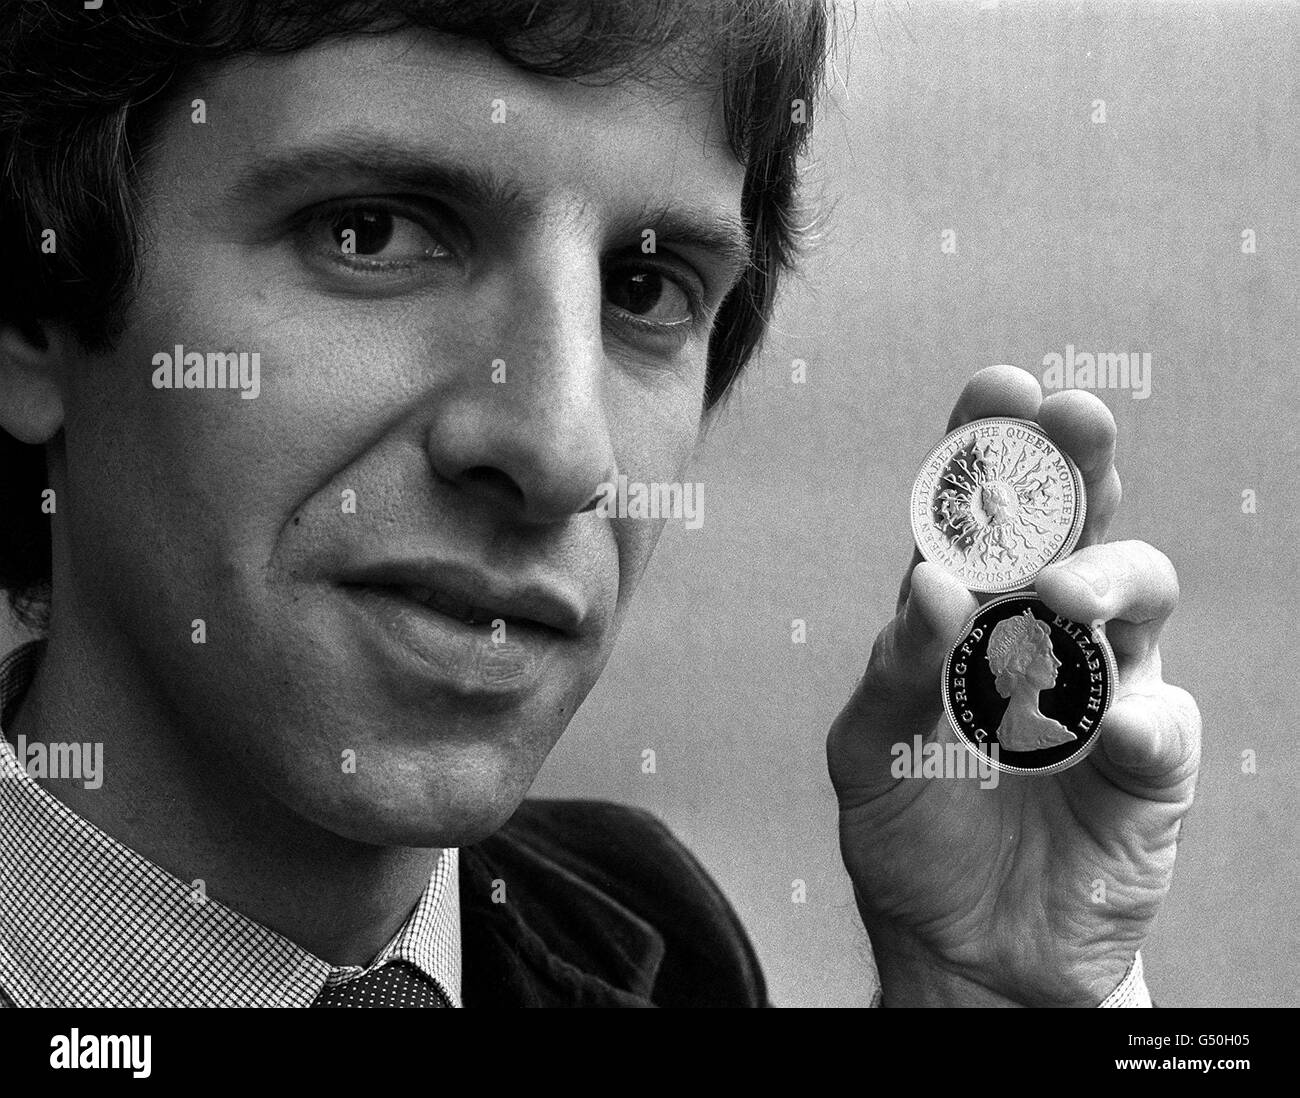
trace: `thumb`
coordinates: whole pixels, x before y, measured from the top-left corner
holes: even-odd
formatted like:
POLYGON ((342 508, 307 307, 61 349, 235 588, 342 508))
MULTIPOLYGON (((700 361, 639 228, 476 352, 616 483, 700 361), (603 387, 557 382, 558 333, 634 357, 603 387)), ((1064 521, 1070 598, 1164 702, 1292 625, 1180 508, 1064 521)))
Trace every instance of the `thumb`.
POLYGON ((832 780, 838 792, 854 789, 856 796, 881 791, 893 783, 890 774, 891 746, 910 742, 915 735, 928 735, 943 712, 940 683, 943 661, 979 605, 974 595, 939 566, 924 561, 913 568, 904 605, 877 637, 865 673, 851 699, 833 726, 828 741, 828 758, 832 780))

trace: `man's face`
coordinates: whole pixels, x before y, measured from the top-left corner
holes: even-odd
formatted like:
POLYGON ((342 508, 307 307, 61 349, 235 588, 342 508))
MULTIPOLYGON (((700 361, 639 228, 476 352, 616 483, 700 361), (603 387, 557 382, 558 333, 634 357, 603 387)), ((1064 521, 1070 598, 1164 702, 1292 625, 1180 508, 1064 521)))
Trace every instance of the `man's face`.
POLYGON ((698 437, 711 318, 739 272, 725 241, 738 225, 742 171, 727 147, 715 95, 699 88, 583 87, 522 73, 483 48, 415 34, 343 41, 284 57, 238 60, 184 86, 162 121, 143 176, 146 247, 141 284, 118 347, 69 370, 54 614, 74 597, 103 642, 133 653, 178 726, 298 813, 338 834, 366 842, 429 845, 472 842, 507 818, 600 672, 661 525, 584 512, 602 481, 678 482, 698 437), (259 353, 260 391, 154 388, 155 355, 184 351, 259 353), (193 644, 193 620, 203 619, 207 643, 193 644), (643 251, 644 228, 657 228, 653 254, 643 251), (194 122, 192 100, 203 99, 207 122, 194 122))

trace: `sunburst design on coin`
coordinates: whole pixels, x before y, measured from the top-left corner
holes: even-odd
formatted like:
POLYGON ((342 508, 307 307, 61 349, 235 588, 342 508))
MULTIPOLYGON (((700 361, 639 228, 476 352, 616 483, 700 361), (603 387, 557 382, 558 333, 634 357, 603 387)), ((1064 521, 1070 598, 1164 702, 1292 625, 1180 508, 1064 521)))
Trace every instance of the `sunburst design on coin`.
POLYGON ((1031 554, 1052 536, 1053 515, 1058 511, 1059 498, 1053 487, 1042 454, 1014 453, 1006 438, 972 439, 969 445, 951 458, 938 480, 943 487, 934 497, 932 519, 954 546, 969 554, 973 552, 998 563, 1010 563, 1017 554, 1031 554))
POLYGON ((1026 587, 1042 569, 1072 551, 1082 529, 1085 507, 1082 478, 1073 462, 1033 422, 1010 418, 977 420, 949 434, 929 455, 913 487, 912 524, 918 547, 926 558, 946 568, 973 591, 995 593, 1026 587))

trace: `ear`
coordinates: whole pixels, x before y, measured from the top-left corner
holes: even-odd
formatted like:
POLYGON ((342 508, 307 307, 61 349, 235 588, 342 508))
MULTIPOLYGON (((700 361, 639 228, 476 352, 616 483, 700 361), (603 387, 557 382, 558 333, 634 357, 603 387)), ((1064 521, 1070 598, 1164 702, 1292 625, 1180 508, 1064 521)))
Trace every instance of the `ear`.
POLYGON ((64 416, 63 371, 69 340, 62 332, 43 329, 36 325, 24 326, 0 321, 0 427, 19 441, 30 444, 42 444, 49 441, 61 428, 64 416))

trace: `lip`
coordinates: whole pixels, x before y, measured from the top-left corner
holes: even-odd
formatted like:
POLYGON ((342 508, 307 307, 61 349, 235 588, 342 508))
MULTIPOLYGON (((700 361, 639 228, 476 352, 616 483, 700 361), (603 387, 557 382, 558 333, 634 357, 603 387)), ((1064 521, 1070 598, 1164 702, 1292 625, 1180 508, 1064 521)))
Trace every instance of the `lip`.
POLYGON ((428 595, 431 607, 452 620, 462 620, 461 607, 473 609, 475 620, 485 624, 499 618, 510 624, 548 629, 567 637, 577 637, 582 631, 587 615, 581 598, 557 580, 531 578, 520 581, 513 581, 458 562, 429 560, 382 562, 349 570, 337 581, 346 587, 390 588, 408 593, 422 588, 428 595))
POLYGON ((581 600, 560 584, 541 581, 506 583, 477 569, 451 563, 409 562, 381 564, 354 570, 335 581, 363 623, 365 635, 377 645, 385 662, 415 676, 421 683, 464 698, 508 702, 536 691, 552 658, 580 638, 587 618, 581 600))

